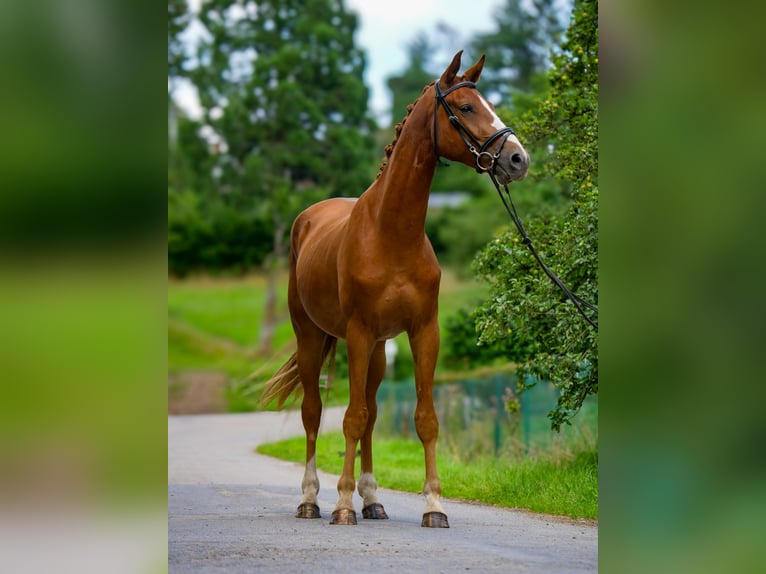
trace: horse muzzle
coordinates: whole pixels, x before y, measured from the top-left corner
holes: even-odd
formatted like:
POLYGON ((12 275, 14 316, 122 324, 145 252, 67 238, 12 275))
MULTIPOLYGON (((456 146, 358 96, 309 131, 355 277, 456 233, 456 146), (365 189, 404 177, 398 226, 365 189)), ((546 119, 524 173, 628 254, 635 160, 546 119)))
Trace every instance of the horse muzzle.
POLYGON ((495 160, 494 171, 495 176, 498 182, 502 185, 508 184, 514 181, 521 181, 527 176, 530 159, 528 154, 520 145, 506 146, 510 149, 504 149, 502 154, 495 160))

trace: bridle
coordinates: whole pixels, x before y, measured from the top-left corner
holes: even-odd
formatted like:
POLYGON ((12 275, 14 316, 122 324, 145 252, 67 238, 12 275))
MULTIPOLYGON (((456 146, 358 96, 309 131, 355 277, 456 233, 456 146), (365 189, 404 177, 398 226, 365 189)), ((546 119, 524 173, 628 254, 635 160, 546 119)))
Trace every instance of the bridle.
POLYGON ((475 158, 477 173, 487 172, 493 174, 496 163, 508 138, 516 133, 509 127, 504 127, 497 131, 482 143, 462 124, 449 105, 446 100, 446 96, 460 88, 467 87, 476 89, 476 83, 467 81, 456 83, 442 93, 438 79, 435 83, 436 99, 438 105, 434 105, 433 138, 434 150, 437 160, 441 162, 438 148, 437 133, 437 116, 440 104, 445 111, 450 122, 475 158), (494 154, 487 151, 491 145, 502 138, 494 154))
POLYGON ((437 138, 437 116, 440 104, 445 111, 450 122, 475 158, 477 173, 488 173, 509 215, 522 237, 522 243, 526 245, 540 266, 546 274, 554 283, 570 300, 577 310, 594 329, 598 328, 597 323, 585 312, 586 308, 597 314, 598 308, 569 290, 557 275, 545 264, 535 248, 518 215, 507 185, 504 185, 505 197, 495 174, 496 163, 508 138, 515 133, 513 129, 505 127, 497 131, 482 143, 460 122, 445 99, 447 95, 460 88, 467 87, 476 89, 476 83, 467 81, 457 83, 442 93, 438 79, 435 83, 436 99, 437 105, 434 106, 433 137, 434 152, 438 162, 442 165, 439 153, 437 138), (487 151, 492 144, 501 139, 494 154, 487 151), (488 163, 483 163, 484 158, 488 159, 488 163))

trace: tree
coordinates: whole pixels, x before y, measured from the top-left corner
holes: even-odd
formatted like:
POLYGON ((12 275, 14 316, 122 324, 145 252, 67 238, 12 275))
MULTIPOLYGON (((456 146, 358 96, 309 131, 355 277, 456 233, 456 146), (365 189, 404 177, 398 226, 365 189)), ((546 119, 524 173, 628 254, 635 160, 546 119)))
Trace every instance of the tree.
MULTIPOLYGON (((216 149, 210 184, 234 209, 255 210, 271 221, 274 230, 272 254, 267 263, 268 271, 273 274, 285 254, 286 236, 294 216, 307 204, 328 196, 358 196, 370 183, 369 168, 373 160, 373 122, 367 112, 368 91, 363 81, 364 53, 353 44, 358 17, 345 9, 343 0, 211 0, 204 4, 198 18, 208 32, 197 48, 196 60, 188 74, 197 89, 204 115, 203 122, 210 130, 210 139, 216 149)), ((264 353, 269 351, 270 341, 267 335, 259 345, 264 353)), ((276 318, 274 308, 268 307, 264 316, 276 318)), ((262 327, 266 336, 274 327, 267 323, 262 327)), ((271 306, 277 298, 267 296, 271 306)))
POLYGON ((409 66, 399 75, 387 78, 387 84, 392 96, 392 122, 395 123, 405 116, 407 107, 420 97, 424 87, 434 80, 435 74, 429 71, 430 62, 429 62, 432 46, 426 34, 420 32, 408 45, 409 66))
POLYGON ((497 27, 496 31, 478 35, 472 43, 472 51, 478 54, 486 53, 486 64, 482 79, 483 89, 490 93, 496 93, 503 101, 507 101, 514 92, 532 92, 535 77, 546 72, 549 66, 549 54, 551 46, 558 45, 563 26, 561 19, 560 0, 506 0, 505 5, 495 12, 497 27))
POLYGON ((180 36, 189 23, 190 17, 186 0, 168 0, 168 77, 173 78, 182 74, 182 66, 185 58, 184 49, 180 36))
MULTIPOLYGON (((525 115, 518 130, 533 143, 548 142, 552 161, 543 163, 543 168, 567 185, 570 197, 568 209, 564 216, 530 217, 526 223, 529 233, 542 256, 567 285, 587 301, 597 305, 598 285, 597 268, 598 236, 598 1, 576 0, 566 38, 554 60, 550 76, 550 95, 540 103, 536 112, 525 115)), ((586 397, 598 391, 597 334, 539 268, 514 230, 493 240, 474 261, 477 271, 491 286, 491 297, 477 312, 477 325, 481 341, 488 343, 519 332, 533 345, 520 371, 543 380, 551 380, 559 390, 557 407, 548 415, 555 430, 577 413, 586 397)))
POLYGON ((198 91, 207 123, 221 139, 217 183, 220 191, 239 194, 241 200, 268 199, 275 186, 285 181, 290 188, 324 187, 334 195, 359 195, 369 184, 367 169, 370 160, 373 124, 367 113, 368 90, 363 82, 364 54, 352 43, 357 21, 356 15, 345 10, 343 2, 331 0, 252 0, 244 3, 237 0, 209 0, 199 15, 210 36, 198 46, 198 64, 190 75, 198 91))

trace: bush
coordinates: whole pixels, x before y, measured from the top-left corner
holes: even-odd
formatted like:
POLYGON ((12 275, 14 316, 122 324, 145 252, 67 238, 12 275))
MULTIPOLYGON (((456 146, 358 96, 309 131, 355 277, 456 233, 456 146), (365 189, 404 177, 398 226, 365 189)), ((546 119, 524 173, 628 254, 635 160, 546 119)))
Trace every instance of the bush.
POLYGON ((448 318, 445 323, 445 327, 447 334, 444 344, 445 355, 444 362, 448 367, 467 369, 501 360, 505 362, 522 362, 528 358, 533 347, 532 343, 519 332, 514 330, 505 337, 486 343, 480 343, 475 325, 476 321, 476 312, 460 309, 457 314, 448 318))
POLYGON ((168 268, 170 273, 177 276, 183 276, 195 270, 228 269, 240 272, 259 267, 271 250, 273 242, 273 223, 257 215, 255 211, 240 210, 228 204, 222 198, 204 199, 198 194, 191 192, 172 192, 168 193, 168 268))

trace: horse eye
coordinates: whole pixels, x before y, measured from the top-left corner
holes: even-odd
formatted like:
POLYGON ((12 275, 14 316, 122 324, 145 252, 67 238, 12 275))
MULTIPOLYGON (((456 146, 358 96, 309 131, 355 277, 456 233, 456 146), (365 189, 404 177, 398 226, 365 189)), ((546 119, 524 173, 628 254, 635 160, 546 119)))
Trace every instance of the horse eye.
POLYGON ((465 113, 469 113, 474 111, 474 110, 473 106, 469 104, 464 104, 466 105, 463 105, 459 108, 461 112, 465 113))

